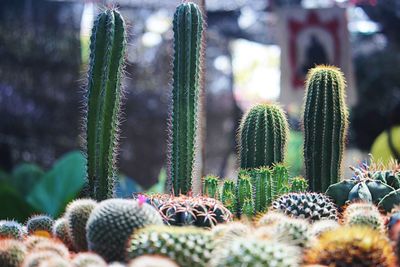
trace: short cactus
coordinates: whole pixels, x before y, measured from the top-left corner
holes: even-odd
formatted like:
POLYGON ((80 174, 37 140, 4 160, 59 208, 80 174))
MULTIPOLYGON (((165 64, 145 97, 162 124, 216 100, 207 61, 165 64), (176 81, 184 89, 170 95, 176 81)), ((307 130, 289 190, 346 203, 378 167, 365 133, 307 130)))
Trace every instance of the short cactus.
POLYGON ((100 13, 94 23, 91 36, 89 69, 88 74, 86 116, 86 131, 87 177, 88 181, 87 188, 87 196, 100 201, 114 196, 114 185, 116 173, 116 151, 118 136, 118 128, 122 97, 121 80, 123 73, 123 64, 126 44, 125 35, 125 23, 119 11, 108 9, 100 13))
POLYGON ((92 266, 105 267, 107 266, 107 263, 98 255, 93 253, 87 252, 82 252, 77 254, 76 254, 72 260, 72 263, 74 267, 88 267, 92 266))
POLYGON ((225 244, 214 250, 210 260, 209 266, 214 267, 222 267, 227 266, 231 267, 254 266, 277 267, 295 267, 300 266, 300 252, 298 248, 283 243, 251 238, 237 238, 228 243, 225 244))
POLYGON ((217 176, 210 175, 203 178, 203 195, 209 197, 218 199, 218 182, 219 180, 217 176))
POLYGON ((240 173, 237 182, 236 196, 237 206, 237 216, 240 217, 242 210, 243 207, 246 199, 248 200, 252 200, 253 196, 253 190, 250 176, 246 175, 242 175, 240 173))
POLYGON ((48 241, 46 242, 40 242, 33 247, 29 250, 29 253, 43 252, 50 251, 48 252, 53 252, 63 258, 69 258, 70 254, 68 249, 63 243, 55 241, 55 240, 48 239, 48 241))
POLYGON ((337 220, 338 216, 338 212, 336 206, 328 197, 323 194, 319 193, 288 193, 280 197, 273 202, 272 207, 275 210, 283 212, 288 215, 295 217, 303 218, 308 219, 313 221, 322 219, 324 218, 337 220))
POLYGON ((101 256, 108 262, 124 260, 124 254, 125 246, 129 238, 133 231, 152 224, 161 225, 162 223, 162 219, 158 212, 151 206, 138 200, 110 199, 98 204, 92 212, 87 222, 86 231, 86 235, 89 250, 97 253, 101 256))
POLYGON ((294 245, 301 247, 305 247, 310 240, 311 235, 310 234, 310 224, 306 220, 300 219, 291 218, 287 218, 280 221, 273 225, 273 232, 275 237, 280 240, 288 243, 294 245))
POLYGON ((243 203, 242 207, 241 208, 241 215, 247 218, 251 219, 253 217, 255 208, 253 199, 249 198, 251 199, 246 198, 243 203))
POLYGON ((145 256, 140 256, 129 262, 128 267, 179 267, 175 262, 170 259, 166 257, 154 255, 143 255, 145 256))
POLYGON ((200 67, 203 21, 201 10, 196 4, 189 2, 180 4, 176 9, 173 20, 174 42, 173 77, 172 104, 170 115, 170 124, 168 177, 171 193, 177 196, 181 194, 186 194, 191 191, 197 138, 199 120, 201 68, 200 67))
POLYGON ((66 219, 67 218, 61 217, 54 222, 52 232, 53 237, 59 240, 65 244, 68 248, 72 249, 72 242, 68 232, 68 223, 66 219))
POLYGON ((278 222, 287 218, 287 216, 282 212, 271 210, 260 217, 257 221, 257 226, 270 226, 275 224, 278 222))
POLYGON ((252 228, 248 225, 241 222, 233 222, 222 224, 220 224, 215 226, 211 229, 211 233, 215 242, 217 242, 223 244, 226 242, 230 242, 233 238, 241 237, 245 237, 251 233, 252 228))
POLYGON ((322 235, 323 233, 336 229, 340 227, 340 225, 336 220, 328 219, 325 219, 314 222, 311 226, 310 233, 313 237, 318 237, 322 235))
POLYGON ((230 180, 225 180, 223 183, 222 191, 221 196, 220 198, 223 204, 232 214, 236 213, 236 202, 237 204, 236 195, 236 187, 234 181, 230 180))
POLYGON ((63 259, 58 254, 52 251, 41 251, 39 252, 33 253, 29 253, 25 258, 23 261, 22 266, 23 267, 39 267, 41 263, 51 259, 63 259))
POLYGON ((91 199, 79 199, 72 202, 67 206, 65 216, 68 222, 68 232, 71 239, 74 247, 76 251, 86 251, 88 248, 86 237, 86 224, 92 211, 96 206, 97 202, 91 199))
POLYGON ((127 260, 135 258, 139 256, 148 254, 165 256, 175 261, 178 265, 182 266, 205 267, 210 259, 213 248, 212 236, 209 231, 193 227, 149 226, 135 232, 129 242, 127 252, 127 260))
POLYGON ((27 253, 25 245, 21 242, 13 239, 0 239, 0 266, 5 267, 20 267, 27 253))
POLYGON ((243 116, 240 126, 239 131, 240 157, 240 165, 242 169, 264 167, 269 167, 276 163, 284 162, 288 138, 288 124, 286 116, 282 108, 274 104, 261 104, 253 107, 243 116))
POLYGON ((30 234, 48 237, 51 237, 52 233, 52 229, 54 221, 50 216, 44 215, 36 215, 29 218, 26 224, 28 233, 30 234))
POLYGON ((387 267, 396 266, 396 259, 391 245, 388 239, 383 235, 377 231, 366 227, 339 227, 337 229, 324 233, 311 247, 306 253, 304 259, 306 264, 319 264, 329 266, 364 267, 377 266, 387 267))
POLYGON ((39 244, 43 243, 47 243, 47 242, 51 241, 51 239, 47 237, 32 235, 28 235, 23 241, 27 248, 28 252, 29 252, 33 249, 39 244))
POLYGON ((366 203, 365 204, 353 203, 348 206, 345 211, 343 215, 343 221, 345 225, 354 226, 366 226, 384 232, 384 220, 379 211, 377 207, 372 204, 366 203))
POLYGON ((50 258, 42 261, 38 267, 74 267, 67 259, 61 258, 50 258))
POLYGON ((1 239, 6 238, 12 238, 20 240, 25 236, 25 233, 22 225, 19 223, 15 221, 2 220, 1 222, 0 220, 0 237, 1 239))
POLYGON ((308 190, 308 184, 307 180, 304 177, 298 176, 290 179, 290 192, 294 192, 298 193, 305 192, 308 190))
POLYGON ((309 182, 311 190, 317 192, 325 192, 330 185, 338 182, 341 175, 341 170, 348 120, 348 112, 345 101, 345 79, 341 71, 337 68, 329 66, 317 66, 309 71, 306 84, 306 92, 303 121, 304 131, 304 158, 306 170, 306 177, 309 182))

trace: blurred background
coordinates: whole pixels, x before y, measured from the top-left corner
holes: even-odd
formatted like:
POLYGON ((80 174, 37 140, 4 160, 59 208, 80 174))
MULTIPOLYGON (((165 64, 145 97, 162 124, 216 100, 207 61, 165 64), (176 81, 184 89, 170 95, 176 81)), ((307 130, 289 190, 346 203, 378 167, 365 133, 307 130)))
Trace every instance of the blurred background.
MULTIPOLYGON (((85 165, 83 156, 77 151, 81 148, 81 122, 83 91, 87 68, 89 39, 92 25, 97 13, 107 6, 117 6, 128 24, 127 75, 123 82, 126 93, 121 130, 121 141, 118 165, 121 174, 117 190, 118 196, 130 196, 132 192, 144 190, 161 191, 165 180, 167 122, 171 75, 172 37, 172 17, 179 0, 117 0, 113 1, 65 0, 1 0, 0 5, 0 204, 0 218, 13 217, 23 219, 31 212, 46 212, 52 215, 58 215, 70 199, 77 195, 82 185, 85 165)), ((350 109, 350 125, 345 162, 346 167, 367 159, 370 152, 385 160, 400 153, 400 113, 400 0, 202 0, 196 2, 204 8, 207 19, 205 70, 205 112, 203 173, 235 178, 237 165, 236 133, 241 115, 255 103, 279 101, 287 112, 291 127, 288 162, 292 176, 303 174, 301 120, 300 116, 304 92, 303 84, 306 71, 316 64, 333 64, 342 68, 347 78, 347 99, 350 109), (389 138, 396 149, 388 144, 389 138)))

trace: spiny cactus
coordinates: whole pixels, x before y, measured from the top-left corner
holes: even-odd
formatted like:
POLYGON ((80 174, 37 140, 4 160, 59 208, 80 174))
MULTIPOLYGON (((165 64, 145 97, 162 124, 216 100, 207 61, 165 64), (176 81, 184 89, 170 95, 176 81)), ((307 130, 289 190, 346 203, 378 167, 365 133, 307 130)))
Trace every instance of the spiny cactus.
POLYGON ((226 242, 231 242, 233 238, 241 237, 245 237, 250 234, 251 234, 252 228, 248 225, 244 223, 237 221, 223 224, 219 224, 215 226, 211 229, 211 233, 213 237, 214 242, 216 243, 216 247, 218 247, 218 243, 222 245, 226 242))
POLYGON ((20 267, 27 253, 25 245, 21 242, 13 239, 0 239, 0 266, 5 267, 20 267))
POLYGON ((288 124, 286 116, 283 110, 278 106, 274 104, 261 104, 253 107, 243 116, 240 126, 239 131, 240 157, 240 166, 245 169, 248 168, 266 167, 271 166, 275 163, 284 162, 288 138, 288 124))
POLYGON ((237 204, 237 216, 240 217, 242 210, 244 204, 246 199, 251 200, 252 200, 253 196, 253 192, 251 180, 250 176, 249 176, 245 174, 240 174, 239 172, 239 176, 237 182, 236 196, 237 204))
POLYGON ((310 234, 310 224, 306 220, 294 218, 287 218, 277 222, 273 226, 273 233, 276 238, 285 242, 302 247, 306 246, 310 240, 311 235, 310 234))
POLYGON ((253 191, 255 213, 261 213, 265 211, 270 203, 273 195, 275 194, 275 188, 274 183, 272 179, 272 173, 269 168, 261 167, 262 168, 250 169, 248 172, 250 177, 252 181, 253 191))
POLYGON ((162 227, 158 226, 149 226, 135 232, 128 243, 127 256, 128 260, 133 259, 139 256, 148 254, 155 255, 162 255, 172 259, 180 266, 191 266, 195 267, 208 266, 207 264, 210 259, 213 248, 212 236, 209 231, 193 227, 180 227, 166 226, 162 227))
POLYGON ((141 200, 110 199, 100 202, 91 213, 86 225, 86 235, 89 250, 97 253, 101 256, 108 262, 124 260, 124 251, 126 243, 133 231, 152 224, 159 225, 163 223, 160 215, 153 207, 146 203, 142 203, 141 200))
POLYGON ((214 267, 222 267, 227 266, 231 267, 254 266, 277 267, 295 267, 300 266, 300 252, 298 248, 280 242, 263 240, 252 238, 238 238, 215 249, 213 252, 209 266, 214 267))
POLYGON ((97 202, 91 199, 79 199, 72 202, 67 206, 65 216, 68 222, 68 232, 71 239, 74 247, 76 251, 85 251, 88 249, 86 237, 86 225, 89 218, 90 214, 97 204, 97 202))
POLYGON ((87 186, 88 196, 99 201, 112 197, 114 193, 114 183, 116 172, 116 151, 118 136, 118 129, 122 90, 121 87, 121 79, 123 72, 123 64, 126 44, 125 35, 125 24, 123 19, 119 12, 115 10, 108 9, 98 15, 92 30, 90 49, 90 60, 88 73, 87 96, 86 134, 87 172, 87 176, 88 182, 87 186))
POLYGON ((324 218, 337 220, 338 216, 338 212, 336 206, 328 197, 323 194, 319 193, 290 193, 283 195, 277 199, 272 203, 272 209, 283 212, 288 215, 295 217, 303 218, 308 219, 313 221, 322 219, 324 218))
POLYGON ((42 251, 34 253, 29 253, 25 258, 23 261, 22 266, 23 267, 39 267, 41 263, 51 259, 59 259, 61 258, 60 255, 52 251, 42 251))
POLYGON ((296 193, 306 192, 308 188, 308 184, 307 180, 304 177, 298 176, 290 179, 290 192, 298 192, 296 193))
POLYGON ((230 180, 225 180, 223 183, 222 191, 221 194, 221 198, 220 198, 223 204, 232 214, 236 213, 236 202, 237 204, 236 195, 236 187, 234 181, 230 180))
POLYGON ((330 185, 338 182, 341 175, 341 168, 347 128, 348 113, 345 101, 345 79, 341 71, 337 68, 329 66, 317 66, 309 71, 306 84, 306 92, 303 121, 304 131, 304 157, 306 169, 306 177, 309 181, 311 190, 318 192, 325 192, 330 185))
POLYGON ((172 195, 165 194, 157 195, 147 195, 147 202, 157 209, 163 218, 165 223, 169 225, 183 226, 184 225, 192 225, 202 227, 210 227, 220 223, 228 222, 232 220, 232 215, 230 211, 222 205, 222 203, 215 199, 201 196, 195 197, 191 197, 183 195, 176 197, 172 195))
POLYGON ((287 217, 284 213, 277 211, 271 210, 260 217, 257 221, 257 226, 269 226, 273 225, 278 222, 287 218, 287 217))
POLYGON ((155 255, 145 255, 138 257, 133 260, 129 262, 128 267, 179 267, 175 262, 170 259, 166 257, 155 255))
POLYGON ((323 233, 336 229, 340 227, 340 225, 336 220, 328 219, 323 219, 313 223, 311 226, 310 233, 313 237, 318 237, 322 235, 323 233))
POLYGON ((27 248, 28 252, 29 252, 33 249, 39 244, 42 243, 46 243, 52 240, 48 237, 39 236, 33 235, 28 235, 23 241, 23 242, 27 248))
POLYGON ((396 259, 394 255, 392 247, 388 239, 383 235, 377 231, 366 227, 339 227, 337 229, 324 233, 312 246, 305 254, 305 263, 310 264, 318 264, 330 266, 363 267, 378 266, 387 267, 396 266, 396 259))
POLYGON ((209 176, 204 177, 203 182, 203 195, 206 196, 218 199, 218 182, 219 180, 217 176, 211 175, 207 175, 209 176))
POLYGON ((54 222, 52 232, 53 237, 58 239, 64 243, 68 248, 72 249, 72 242, 68 232, 68 223, 66 218, 62 217, 61 217, 54 222))
POLYGON ((74 267, 88 267, 92 266, 105 267, 107 266, 107 263, 98 255, 93 253, 87 252, 84 252, 76 254, 72 260, 72 263, 74 267))
POLYGON ((31 253, 41 252, 48 251, 53 252, 63 258, 68 258, 70 254, 68 249, 63 243, 55 241, 55 240, 48 239, 48 241, 46 242, 41 242, 37 244, 28 251, 31 253))
POLYGON ((75 267, 69 261, 69 260, 62 258, 48 258, 50 259, 45 259, 40 263, 38 267, 75 267))
POLYGON ((1 220, 0 223, 0 238, 12 238, 21 240, 25 235, 25 233, 21 224, 15 221, 5 220, 1 220))
POLYGON ((368 203, 352 203, 346 208, 343 214, 343 221, 345 225, 354 226, 366 226, 384 232, 384 220, 380 213, 378 209, 375 205, 368 203))
POLYGON ((30 217, 27 222, 26 224, 28 233, 31 234, 48 237, 51 237, 54 220, 49 216, 45 215, 35 215, 31 217, 30 217))
POLYGON ((250 219, 253 217, 255 208, 253 199, 245 198, 243 204, 241 208, 241 215, 250 219))
POLYGON ((188 2, 178 6, 175 12, 173 21, 174 43, 173 78, 172 103, 172 107, 170 115, 169 161, 168 168, 169 166, 168 176, 171 190, 175 195, 186 194, 191 191, 195 156, 197 134, 198 130, 199 118, 201 70, 200 67, 203 21, 202 14, 199 7, 196 4, 188 2))

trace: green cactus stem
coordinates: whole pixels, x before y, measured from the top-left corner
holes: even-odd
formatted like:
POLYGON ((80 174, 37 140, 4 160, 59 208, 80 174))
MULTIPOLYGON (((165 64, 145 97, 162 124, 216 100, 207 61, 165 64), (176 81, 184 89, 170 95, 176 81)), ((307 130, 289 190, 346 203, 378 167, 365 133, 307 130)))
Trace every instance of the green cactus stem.
POLYGON ((183 3, 177 7, 173 20, 174 42, 173 77, 172 102, 172 107, 170 115, 170 127, 168 163, 169 170, 168 176, 170 190, 176 195, 182 194, 186 194, 191 191, 194 168, 194 156, 196 152, 196 144, 199 121, 200 91, 201 73, 201 53, 203 25, 203 19, 200 9, 196 4, 188 2, 189 3, 183 3))
POLYGON ((121 79, 123 72, 123 66, 126 42, 125 35, 125 23, 119 12, 115 10, 108 9, 98 15, 94 25, 91 38, 89 71, 88 74, 87 97, 86 136, 87 142, 86 146, 87 160, 88 196, 99 201, 113 197, 114 187, 114 181, 116 173, 116 151, 118 136, 118 129, 122 90, 121 87, 121 79))
POLYGON ((237 207, 237 216, 240 217, 241 211, 246 199, 248 199, 252 200, 253 198, 253 190, 250 176, 247 175, 243 173, 239 173, 239 177, 238 177, 236 193, 237 207))
POLYGON ((306 84, 306 94, 303 121, 305 138, 304 145, 304 156, 306 171, 306 178, 308 179, 311 191, 324 192, 330 185, 339 182, 341 174, 341 170, 348 120, 348 113, 345 101, 345 79, 341 71, 336 67, 320 65, 314 68, 309 71, 306 84))
POLYGON ((218 182, 219 180, 217 176, 209 175, 205 177, 204 176, 203 185, 203 195, 214 198, 218 199, 218 182))
POLYGON ((262 104, 252 107, 243 117, 239 130, 240 160, 241 168, 248 168, 267 167, 271 166, 275 163, 279 163, 284 161, 288 138, 288 123, 284 111, 278 106, 274 104, 262 104))
POLYGON ((223 184, 221 196, 221 200, 224 206, 233 214, 237 213, 236 212, 236 202, 237 204, 236 197, 236 187, 234 181, 230 180, 225 180, 223 184))

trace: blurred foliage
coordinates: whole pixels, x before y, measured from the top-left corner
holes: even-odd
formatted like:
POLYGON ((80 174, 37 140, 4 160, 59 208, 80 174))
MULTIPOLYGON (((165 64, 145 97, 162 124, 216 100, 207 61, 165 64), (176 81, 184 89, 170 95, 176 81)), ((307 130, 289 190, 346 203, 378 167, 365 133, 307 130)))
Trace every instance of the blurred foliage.
POLYGON ((146 194, 157 193, 163 193, 165 192, 166 182, 167 176, 165 168, 162 168, 160 171, 158 178, 157 183, 155 184, 147 190, 146 194))
POLYGON ((291 177, 298 176, 302 175, 303 169, 303 133, 299 131, 290 131, 288 147, 288 150, 285 163, 287 164, 289 172, 291 177))

